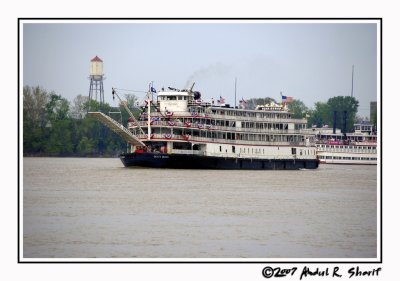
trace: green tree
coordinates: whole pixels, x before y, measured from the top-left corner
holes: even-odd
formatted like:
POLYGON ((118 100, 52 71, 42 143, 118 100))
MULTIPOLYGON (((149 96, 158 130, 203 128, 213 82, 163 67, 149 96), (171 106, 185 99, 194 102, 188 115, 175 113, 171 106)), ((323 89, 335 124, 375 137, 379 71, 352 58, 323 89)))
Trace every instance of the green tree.
POLYGON ((293 114, 293 118, 305 118, 307 113, 309 110, 304 103, 300 100, 295 100, 292 102, 287 104, 289 111, 291 111, 293 114))
POLYGON ((95 145, 96 145, 94 140, 87 138, 89 137, 84 136, 79 142, 78 146, 77 144, 77 150, 76 148, 77 153, 82 154, 91 154, 95 153, 95 145))
POLYGON ((322 102, 316 102, 315 105, 315 109, 311 110, 310 115, 308 119, 308 125, 309 127, 314 126, 321 127, 327 123, 330 117, 329 116, 329 108, 327 104, 322 102))
MULTIPOLYGON (((100 111, 107 114, 111 111, 117 111, 120 109, 112 109, 109 104, 101 104, 95 101, 88 101, 87 97, 79 95, 74 99, 74 103, 71 112, 69 102, 60 95, 53 92, 49 93, 45 90, 39 87, 24 86, 23 91, 23 143, 24 155, 45 155, 58 156, 79 155, 83 156, 92 155, 114 155, 125 150, 126 144, 120 137, 96 120, 85 115, 89 110, 94 111, 100 111)), ((129 97, 133 101, 135 97, 129 97)), ((120 118, 116 118, 118 122, 120 122, 120 118)))
MULTIPOLYGON (((349 132, 353 127, 355 120, 358 108, 359 103, 354 97, 346 96, 337 96, 329 99, 327 103, 329 112, 333 116, 333 112, 336 111, 337 123, 337 128, 340 128, 342 132, 349 132)), ((333 126, 333 118, 332 120, 328 120, 330 126, 333 126)))
POLYGON ((354 97, 346 96, 337 96, 329 99, 327 103, 319 102, 315 103, 315 109, 311 111, 311 114, 308 120, 308 126, 315 125, 318 127, 322 127, 323 125, 327 125, 333 128, 334 118, 334 113, 336 110, 336 127, 342 130, 342 132, 346 132, 350 131, 353 127, 356 117, 358 106, 358 101, 354 97), (346 125, 344 122, 345 116, 346 114, 346 125))
POLYGON ((111 106, 107 103, 101 103, 97 101, 93 100, 87 100, 87 101, 83 103, 82 107, 84 111, 89 112, 101 112, 105 114, 108 114, 111 108, 111 106))
POLYGON ((32 127, 44 127, 46 123, 45 115, 46 111, 46 105, 49 100, 49 94, 45 90, 38 86, 34 87, 24 86, 23 91, 23 124, 32 127))
POLYGON ((48 121, 53 122, 60 120, 67 119, 69 112, 69 101, 59 95, 58 95, 53 92, 50 95, 50 99, 46 105, 46 116, 48 120, 48 121))
POLYGON ((46 152, 51 155, 58 156, 65 156, 69 155, 73 153, 72 132, 72 124, 71 120, 67 119, 58 120, 54 121, 50 129, 50 134, 48 139, 45 145, 46 152))
POLYGON ((136 104, 138 100, 136 96, 133 94, 125 94, 125 98, 127 103, 128 108, 132 110, 136 108, 136 104))
POLYGON ((33 127, 25 126, 25 124, 24 123, 23 138, 23 154, 26 155, 32 155, 34 154, 39 155, 44 154, 46 150, 45 145, 46 141, 48 138, 48 134, 46 131, 47 128, 37 127, 33 127))
POLYGON ((23 149, 24 155, 31 154, 40 154, 44 153, 45 149, 44 143, 47 137, 45 129, 46 121, 46 105, 49 99, 49 96, 47 92, 39 86, 35 87, 24 86, 23 91, 23 132, 22 130, 23 138, 23 149))
POLYGON ((75 97, 73 101, 73 105, 71 108, 70 112, 70 116, 75 119, 83 119, 86 115, 87 111, 85 105, 88 102, 89 98, 90 97, 79 95, 75 97))
POLYGON ((370 119, 371 124, 373 124, 376 129, 377 125, 377 110, 376 110, 372 112, 371 117, 371 121, 370 119))

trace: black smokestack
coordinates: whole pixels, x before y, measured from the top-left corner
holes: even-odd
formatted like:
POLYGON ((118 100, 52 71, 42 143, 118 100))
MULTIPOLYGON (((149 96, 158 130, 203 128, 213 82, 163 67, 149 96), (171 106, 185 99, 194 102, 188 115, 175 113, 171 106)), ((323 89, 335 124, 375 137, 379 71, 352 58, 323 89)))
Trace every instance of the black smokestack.
POLYGON ((337 115, 337 111, 334 111, 333 114, 333 134, 336 134, 336 128, 337 124, 336 123, 337 115))
POLYGON ((347 111, 344 111, 343 114, 343 132, 344 136, 346 136, 347 126, 347 111))
POLYGON ((195 100, 199 100, 201 97, 201 93, 197 91, 192 92, 194 93, 194 98, 195 100))

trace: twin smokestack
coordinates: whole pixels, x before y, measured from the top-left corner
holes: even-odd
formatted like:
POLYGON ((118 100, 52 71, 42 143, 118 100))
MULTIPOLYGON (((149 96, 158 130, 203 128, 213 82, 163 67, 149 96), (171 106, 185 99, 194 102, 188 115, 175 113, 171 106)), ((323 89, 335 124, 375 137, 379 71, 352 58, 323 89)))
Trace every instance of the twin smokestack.
MULTIPOLYGON (((345 134, 347 129, 347 111, 343 111, 343 132, 341 133, 345 134)), ((337 111, 333 111, 333 134, 336 134, 337 120, 337 111)))

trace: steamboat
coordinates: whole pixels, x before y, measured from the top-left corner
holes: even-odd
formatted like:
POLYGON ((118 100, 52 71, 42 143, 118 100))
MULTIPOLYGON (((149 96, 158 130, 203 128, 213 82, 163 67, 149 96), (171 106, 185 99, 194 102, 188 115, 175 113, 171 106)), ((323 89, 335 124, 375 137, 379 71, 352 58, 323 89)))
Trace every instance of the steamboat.
POLYGON ((130 115, 127 128, 101 112, 92 112, 88 114, 95 117, 121 136, 129 143, 128 151, 119 156, 124 166, 129 167, 133 166, 144 167, 190 169, 215 169, 284 170, 317 169, 319 164, 316 147, 310 141, 314 134, 306 130, 306 119, 294 119, 285 104, 271 103, 259 106, 254 111, 240 107, 232 107, 220 100, 218 104, 203 101, 200 92, 193 90, 194 82, 191 88, 182 90, 169 87, 157 92, 151 87, 142 105, 142 112, 139 118, 135 118, 126 105, 119 97, 115 89, 113 91, 130 115))
POLYGON ((317 149, 317 154, 321 163, 328 164, 352 164, 377 165, 377 137, 374 126, 364 121, 354 125, 352 133, 341 133, 340 129, 330 128, 321 128, 313 129, 315 137, 312 141, 315 145, 317 149))

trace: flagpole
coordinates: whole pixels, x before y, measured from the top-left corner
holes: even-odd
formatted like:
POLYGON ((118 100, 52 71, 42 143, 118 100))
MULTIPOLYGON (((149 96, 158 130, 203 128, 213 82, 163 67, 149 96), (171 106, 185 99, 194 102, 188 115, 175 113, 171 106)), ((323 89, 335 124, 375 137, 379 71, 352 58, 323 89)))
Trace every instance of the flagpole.
POLYGON ((235 110, 236 108, 236 104, 237 106, 236 99, 236 89, 237 83, 237 79, 235 76, 235 110))
POLYGON ((155 81, 151 81, 151 89, 152 101, 152 103, 154 99, 153 86, 153 82, 155 81))

